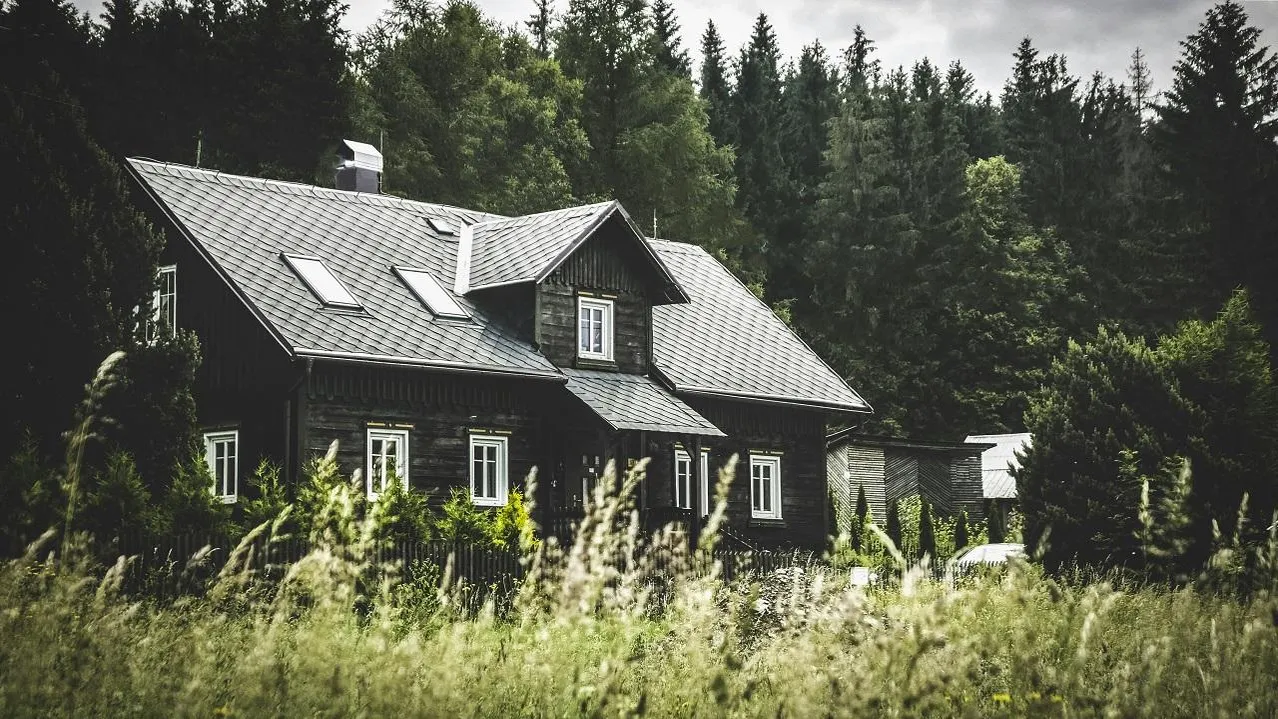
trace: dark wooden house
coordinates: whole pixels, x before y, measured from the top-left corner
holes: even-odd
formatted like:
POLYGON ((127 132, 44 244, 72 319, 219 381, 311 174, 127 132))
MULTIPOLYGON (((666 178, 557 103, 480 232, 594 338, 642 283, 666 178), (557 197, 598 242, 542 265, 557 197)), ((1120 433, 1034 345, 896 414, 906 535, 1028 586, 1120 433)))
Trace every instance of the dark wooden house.
POLYGON ((849 428, 831 434, 828 439, 827 477, 841 530, 853 513, 860 488, 864 487, 871 515, 882 523, 885 519, 888 505, 910 495, 918 495, 926 499, 939 515, 950 516, 964 510, 971 520, 982 520, 985 515, 982 485, 982 452, 994 446, 988 443, 935 441, 862 435, 849 428))
POLYGON ((734 454, 740 461, 727 508, 733 535, 757 546, 820 546, 827 535, 826 423, 871 411, 869 406, 716 259, 696 245, 646 239, 616 201, 518 217, 505 217, 377 194, 381 158, 372 147, 348 142, 338 190, 241 176, 132 158, 128 167, 170 235, 158 304, 172 326, 196 332, 204 347, 196 397, 216 493, 230 503, 254 491, 248 478, 261 457, 277 462, 295 483, 305 462, 337 440, 343 471, 361 470, 372 498, 396 475, 438 504, 456 487, 467 488, 476 505, 500 506, 536 467, 542 523, 572 516, 610 459, 624 467, 644 456, 652 459, 637 502, 653 523, 681 517, 696 527, 712 495, 710 476, 734 454))

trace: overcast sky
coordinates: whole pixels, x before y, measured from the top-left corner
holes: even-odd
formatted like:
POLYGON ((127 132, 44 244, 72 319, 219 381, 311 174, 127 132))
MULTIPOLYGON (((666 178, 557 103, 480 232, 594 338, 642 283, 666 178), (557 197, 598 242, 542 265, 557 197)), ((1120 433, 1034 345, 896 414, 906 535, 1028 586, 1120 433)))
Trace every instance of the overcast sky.
MULTIPOLYGON (((709 19, 713 17, 732 55, 746 42, 757 13, 767 12, 786 57, 795 57, 803 46, 818 38, 834 56, 850 43, 854 26, 860 23, 877 45, 878 57, 886 67, 907 66, 925 56, 941 67, 958 58, 975 75, 978 87, 998 93, 1011 67, 1011 55, 1021 37, 1030 36, 1042 54, 1057 52, 1067 55, 1072 73, 1085 77, 1097 70, 1123 80, 1132 50, 1139 46, 1147 56, 1156 89, 1167 87, 1182 38, 1195 30, 1211 3, 1186 0, 1077 0, 1073 2, 1047 2, 1043 0, 673 0, 682 25, 684 42, 696 56, 700 35, 709 19)), ((534 0, 478 0, 478 5, 499 22, 509 25, 521 23, 533 12, 534 0)), ((1244 0, 1243 4, 1253 23, 1265 30, 1261 39, 1270 46, 1278 34, 1278 0, 1244 0)), ((354 34, 363 30, 390 5, 390 0, 352 0, 344 26, 354 34)), ((101 0, 75 0, 79 6, 97 17, 101 12, 101 0)), ((556 0, 558 10, 565 10, 568 0, 556 0)))

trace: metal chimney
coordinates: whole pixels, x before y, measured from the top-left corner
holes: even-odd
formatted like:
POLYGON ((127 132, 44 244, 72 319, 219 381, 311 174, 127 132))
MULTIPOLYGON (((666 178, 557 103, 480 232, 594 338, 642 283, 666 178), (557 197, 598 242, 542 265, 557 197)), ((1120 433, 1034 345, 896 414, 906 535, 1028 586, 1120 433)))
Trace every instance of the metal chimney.
POLYGON ((379 194, 381 185, 381 175, 383 171, 383 158, 379 150, 370 144, 344 139, 338 149, 338 155, 341 161, 336 170, 336 188, 340 190, 379 194))

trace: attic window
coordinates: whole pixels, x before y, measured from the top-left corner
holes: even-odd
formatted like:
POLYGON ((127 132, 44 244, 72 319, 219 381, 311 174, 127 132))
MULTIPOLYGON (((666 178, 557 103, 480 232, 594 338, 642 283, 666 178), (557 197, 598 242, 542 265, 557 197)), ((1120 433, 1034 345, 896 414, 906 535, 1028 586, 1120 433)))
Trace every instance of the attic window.
POLYGON ((394 267, 395 272, 426 307, 430 311, 436 316, 454 319, 469 319, 469 315, 461 307, 450 293, 445 290, 431 274, 424 270, 394 267))
POLYGON ((308 287, 321 301, 325 306, 352 309, 361 309, 361 305, 320 258, 283 254, 282 256, 308 287))
POLYGON ((426 219, 430 225, 438 234, 445 235, 457 235, 458 233, 456 225, 449 221, 441 218, 430 217, 426 219))

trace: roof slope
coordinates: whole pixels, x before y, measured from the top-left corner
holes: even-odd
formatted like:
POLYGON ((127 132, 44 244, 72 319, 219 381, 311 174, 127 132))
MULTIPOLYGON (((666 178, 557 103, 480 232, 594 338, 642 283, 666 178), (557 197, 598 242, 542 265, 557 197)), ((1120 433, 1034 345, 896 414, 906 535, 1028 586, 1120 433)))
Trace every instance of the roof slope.
POLYGON ((612 372, 570 369, 566 368, 562 370, 568 377, 566 388, 613 428, 621 430, 644 430, 668 433, 691 434, 707 436, 724 436, 724 433, 690 407, 645 376, 612 372))
POLYGON ((489 220, 473 227, 473 245, 469 285, 472 290, 523 282, 536 281, 547 267, 566 250, 582 240, 604 221, 615 204, 611 201, 518 217, 489 220))
POLYGON ((975 443, 993 443, 995 446, 982 452, 982 473, 984 494, 984 498, 1015 498, 1017 494, 1016 482, 1011 472, 1020 467, 1020 462, 1015 453, 1029 448, 1032 443, 1032 433, 1015 433, 1011 434, 969 435, 965 441, 975 443))
POLYGON ((465 297, 456 297, 475 322, 436 319, 391 271, 393 265, 426 269, 446 288, 453 286, 458 238, 437 235, 426 220, 432 216, 463 225, 493 219, 492 215, 384 196, 347 192, 227 174, 130 158, 129 164, 173 217, 222 268, 232 285, 293 352, 303 356, 349 356, 435 366, 554 376, 558 373, 546 357, 500 330, 465 297), (281 252, 313 255, 322 259, 363 305, 364 312, 325 309, 280 257, 281 252))
POLYGON ((801 340, 783 322, 718 261, 698 245, 652 240, 648 241, 691 297, 691 303, 653 306, 653 364, 678 392, 748 397, 815 405, 848 411, 869 412, 872 408, 801 340))

